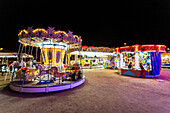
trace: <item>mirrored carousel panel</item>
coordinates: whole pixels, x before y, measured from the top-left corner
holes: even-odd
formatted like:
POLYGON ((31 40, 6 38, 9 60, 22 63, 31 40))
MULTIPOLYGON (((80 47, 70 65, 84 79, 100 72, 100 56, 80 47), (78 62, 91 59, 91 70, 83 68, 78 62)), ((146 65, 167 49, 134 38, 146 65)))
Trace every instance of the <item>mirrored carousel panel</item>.
POLYGON ((63 65, 64 57, 65 53, 65 49, 51 48, 42 48, 41 50, 42 54, 40 55, 42 55, 42 59, 44 63, 44 65, 45 65, 48 66, 46 65, 58 66, 63 65))

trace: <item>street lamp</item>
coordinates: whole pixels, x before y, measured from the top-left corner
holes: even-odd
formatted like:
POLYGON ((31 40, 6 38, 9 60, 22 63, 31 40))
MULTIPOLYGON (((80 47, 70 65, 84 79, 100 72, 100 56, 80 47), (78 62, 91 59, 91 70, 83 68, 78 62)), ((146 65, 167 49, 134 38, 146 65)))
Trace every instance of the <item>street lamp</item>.
POLYGON ((0 51, 4 50, 2 49, 4 48, 0 48, 0 51))
POLYGON ((124 43, 124 45, 127 45, 127 43, 124 43))

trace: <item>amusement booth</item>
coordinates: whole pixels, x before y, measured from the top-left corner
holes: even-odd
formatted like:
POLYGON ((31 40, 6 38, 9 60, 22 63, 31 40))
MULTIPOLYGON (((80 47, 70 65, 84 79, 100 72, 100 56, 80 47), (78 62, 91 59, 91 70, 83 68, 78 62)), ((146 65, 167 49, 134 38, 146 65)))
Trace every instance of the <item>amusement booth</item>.
POLYGON ((108 66, 108 61, 110 65, 110 59, 107 58, 111 58, 111 57, 113 54, 113 49, 106 47, 100 47, 88 46, 90 47, 86 46, 82 46, 81 49, 81 50, 72 49, 70 54, 68 54, 69 59, 72 65, 75 65, 76 63, 80 63, 82 64, 82 68, 103 68, 108 66))
MULTIPOLYGON (((40 50, 40 62, 38 63, 33 63, 36 65, 27 67, 28 66, 24 65, 17 71, 16 75, 10 84, 10 88, 15 91, 27 93, 45 93, 64 90, 69 89, 71 89, 80 85, 85 82, 85 77, 84 77, 81 69, 80 68, 80 64, 71 67, 68 62, 64 64, 64 62, 68 59, 65 54, 69 53, 70 49, 78 48, 82 47, 81 46, 82 41, 81 36, 73 35, 71 31, 70 30, 67 34, 65 31, 55 31, 54 28, 48 27, 47 31, 43 28, 32 29, 32 27, 28 27, 27 31, 26 29, 20 31, 18 35, 19 36, 20 48, 22 48, 22 46, 27 45, 31 47, 39 48, 40 50)), ((38 53, 38 49, 36 49, 36 54, 38 53)), ((19 51, 21 50, 23 49, 19 49, 19 51)))
POLYGON ((140 77, 144 76, 147 77, 158 77, 160 76, 161 66, 161 54, 162 52, 166 52, 166 46, 164 45, 132 45, 134 46, 130 46, 115 48, 114 52, 116 53, 117 57, 117 66, 119 69, 119 73, 123 75, 127 75, 131 76, 140 77), (142 68, 143 67, 144 73, 141 68, 142 68))
POLYGON ((162 68, 170 68, 170 53, 163 53, 161 54, 162 64, 162 68))

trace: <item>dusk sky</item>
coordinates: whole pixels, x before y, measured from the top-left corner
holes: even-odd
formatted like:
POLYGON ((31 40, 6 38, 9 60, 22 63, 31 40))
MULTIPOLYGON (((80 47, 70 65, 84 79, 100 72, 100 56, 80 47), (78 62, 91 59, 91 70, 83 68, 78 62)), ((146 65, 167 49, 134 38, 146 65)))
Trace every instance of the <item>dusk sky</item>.
POLYGON ((142 44, 164 44, 170 47, 170 2, 167 0, 144 1, 132 2, 119 1, 119 2, 91 2, 85 2, 81 1, 80 3, 64 2, 59 2, 55 3, 48 1, 41 1, 37 2, 33 1, 14 1, 6 0, 4 1, 0 1, 0 29, 1 37, 0 46, 13 51, 17 51, 19 45, 18 40, 18 36, 19 30, 26 29, 30 26, 33 26, 33 28, 42 28, 55 27, 55 30, 62 30, 67 32, 69 30, 74 32, 72 34, 81 35, 83 40, 83 45, 92 46, 121 47, 125 41, 127 45, 142 44))

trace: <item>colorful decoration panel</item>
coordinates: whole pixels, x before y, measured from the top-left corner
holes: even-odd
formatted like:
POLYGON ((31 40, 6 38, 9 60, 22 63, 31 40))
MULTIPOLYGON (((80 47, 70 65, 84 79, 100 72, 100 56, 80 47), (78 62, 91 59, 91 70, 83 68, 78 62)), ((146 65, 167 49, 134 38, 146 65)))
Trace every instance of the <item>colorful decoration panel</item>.
POLYGON ((129 46, 123 47, 115 48, 113 51, 117 53, 132 52, 166 52, 166 46, 164 45, 132 45, 134 46, 129 46))
POLYGON ((135 52, 135 46, 130 46, 126 47, 123 47, 119 48, 119 52, 121 53, 124 52, 135 52))
POLYGON ((112 49, 108 47, 100 47, 88 46, 90 47, 86 46, 82 46, 81 49, 81 51, 85 51, 96 52, 108 52, 113 53, 113 49, 112 49))

